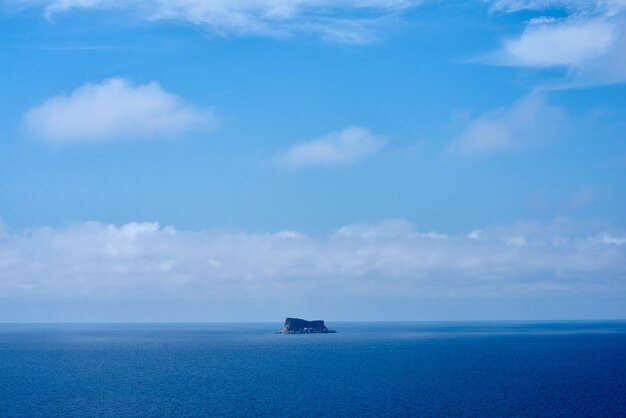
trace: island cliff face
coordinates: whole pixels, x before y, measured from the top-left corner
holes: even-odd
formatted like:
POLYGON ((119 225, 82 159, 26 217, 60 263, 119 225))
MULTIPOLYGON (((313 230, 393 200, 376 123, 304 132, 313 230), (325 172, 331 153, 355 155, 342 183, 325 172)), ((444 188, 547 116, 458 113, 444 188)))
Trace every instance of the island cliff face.
POLYGON ((335 331, 329 330, 325 325, 323 320, 319 320, 309 321, 297 318, 286 318, 283 329, 279 333, 286 334, 293 334, 316 333, 335 333, 335 331))

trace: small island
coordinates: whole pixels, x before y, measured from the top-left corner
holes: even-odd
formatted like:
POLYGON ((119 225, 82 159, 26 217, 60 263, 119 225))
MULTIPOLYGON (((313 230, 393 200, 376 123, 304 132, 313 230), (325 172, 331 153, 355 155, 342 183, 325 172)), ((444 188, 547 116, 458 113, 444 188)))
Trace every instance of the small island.
POLYGON ((276 332, 282 334, 298 334, 321 333, 335 333, 336 331, 328 329, 325 325, 323 320, 318 320, 308 321, 303 319, 295 318, 286 318, 285 321, 284 326, 281 331, 276 332))

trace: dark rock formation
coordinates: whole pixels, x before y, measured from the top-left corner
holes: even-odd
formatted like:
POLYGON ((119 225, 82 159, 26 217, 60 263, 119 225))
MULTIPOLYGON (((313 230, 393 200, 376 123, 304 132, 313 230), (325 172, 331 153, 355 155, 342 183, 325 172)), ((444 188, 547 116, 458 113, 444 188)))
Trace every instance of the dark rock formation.
POLYGON ((286 318, 283 329, 278 333, 287 334, 293 334, 316 333, 335 333, 335 331, 329 330, 324 324, 324 320, 319 320, 309 321, 301 319, 295 318, 286 318))

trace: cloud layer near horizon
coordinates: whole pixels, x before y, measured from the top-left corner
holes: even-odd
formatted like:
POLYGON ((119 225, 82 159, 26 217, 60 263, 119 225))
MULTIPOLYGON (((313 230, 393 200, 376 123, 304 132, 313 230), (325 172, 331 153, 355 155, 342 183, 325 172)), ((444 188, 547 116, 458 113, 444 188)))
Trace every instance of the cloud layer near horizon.
POLYGON ((74 90, 70 94, 53 97, 30 109, 23 118, 24 130, 28 136, 51 142, 99 142, 123 139, 149 139, 175 136, 197 131, 211 129, 215 124, 215 117, 210 109, 197 107, 174 95, 163 90, 158 83, 154 82, 142 85, 135 85, 123 79, 116 78, 97 83, 87 83, 74 90))
POLYGON ((294 231, 263 233, 213 231, 181 231, 154 223, 132 223, 120 226, 89 222, 62 228, 40 228, 0 234, 0 297, 47 297, 60 298, 93 297, 131 298, 136 297, 187 297, 202 298, 223 297, 288 298, 305 294, 315 296, 330 294, 337 296, 482 296, 491 297, 601 294, 608 295, 622 292, 626 284, 626 232, 605 227, 560 219, 549 223, 521 223, 472 231, 466 235, 452 236, 431 232, 419 232, 410 223, 400 220, 390 220, 372 224, 358 224, 341 227, 326 237, 313 237, 294 231))

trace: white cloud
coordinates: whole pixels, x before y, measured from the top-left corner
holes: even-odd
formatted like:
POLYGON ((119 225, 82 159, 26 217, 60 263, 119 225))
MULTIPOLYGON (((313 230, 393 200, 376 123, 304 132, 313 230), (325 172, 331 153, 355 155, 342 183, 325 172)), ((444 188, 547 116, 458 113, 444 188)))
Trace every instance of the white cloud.
POLYGON ((471 231, 465 236, 468 238, 474 240, 480 240, 483 231, 479 229, 476 229, 471 231))
POLYGON ((213 112, 209 109, 196 107, 177 96, 165 91, 155 82, 143 85, 134 85, 122 79, 110 79, 98 84, 87 83, 73 91, 69 95, 57 96, 46 100, 28 111, 23 120, 24 131, 30 136, 46 141, 55 142, 98 142, 125 139, 151 139, 157 137, 169 137, 186 134, 195 131, 211 129, 215 123, 213 112))
POLYGON ((366 43, 373 39, 373 29, 383 24, 384 20, 418 4, 420 0, 224 0, 33 0, 21 0, 21 4, 42 5, 49 18, 59 13, 74 10, 102 10, 113 9, 126 11, 145 20, 156 21, 184 21, 203 28, 215 34, 225 36, 239 36, 254 35, 279 37, 302 33, 313 33, 330 40, 349 43, 366 43))
POLYGON ((534 23, 528 26, 522 35, 518 38, 505 41, 501 53, 503 64, 536 67, 565 66, 579 66, 590 60, 606 54, 611 47, 615 37, 615 30, 612 24, 600 20, 580 22, 567 21, 563 22, 547 21, 540 23, 534 23))
POLYGON ((486 156, 501 152, 508 152, 541 145, 561 136, 566 124, 566 116, 563 110, 546 102, 542 94, 534 92, 514 103, 510 107, 491 110, 466 123, 462 133, 455 138, 447 147, 448 153, 466 156, 486 156))
POLYGON ((566 17, 539 16, 528 21, 524 30, 520 35, 503 39, 501 48, 483 57, 482 61, 494 64, 537 68, 560 67, 566 69, 566 79, 556 82, 555 88, 586 86, 626 82, 626 1, 621 0, 589 1, 590 2, 561 0, 547 1, 536 1, 500 0, 492 3, 492 11, 515 12, 522 10, 533 10, 548 14, 556 8, 566 9, 567 13, 566 17))
POLYGON ((364 159, 379 151, 385 145, 385 139, 373 133, 365 127, 352 126, 339 131, 333 132, 319 138, 298 143, 293 146, 279 156, 280 161, 287 166, 294 168, 313 165, 333 165, 354 163, 364 159))
POLYGON ((603 244, 604 243, 608 245, 625 245, 626 243, 626 237, 614 237, 610 235, 606 234, 602 237, 603 244))
POLYGON ((461 294, 468 297, 489 295, 506 296, 542 295, 545 289, 557 288, 564 292, 582 295, 590 290, 611 295, 626 290, 626 236, 624 231, 601 229, 576 221, 558 220, 550 223, 525 223, 481 229, 479 240, 467 235, 450 236, 433 233, 420 233, 407 221, 385 221, 378 224, 346 225, 326 237, 315 238, 293 231, 262 233, 204 231, 182 231, 152 223, 132 223, 120 226, 89 222, 63 228, 39 228, 6 234, 0 238, 0 298, 17 297, 42 297, 63 298, 86 297, 164 297, 225 298, 236 297, 277 298, 338 296, 434 296, 461 294))

